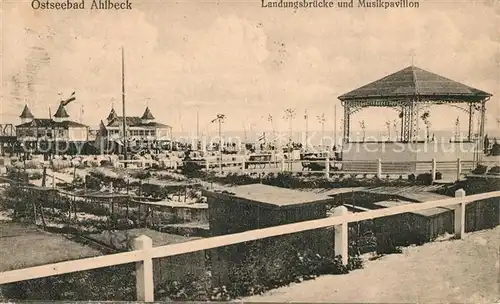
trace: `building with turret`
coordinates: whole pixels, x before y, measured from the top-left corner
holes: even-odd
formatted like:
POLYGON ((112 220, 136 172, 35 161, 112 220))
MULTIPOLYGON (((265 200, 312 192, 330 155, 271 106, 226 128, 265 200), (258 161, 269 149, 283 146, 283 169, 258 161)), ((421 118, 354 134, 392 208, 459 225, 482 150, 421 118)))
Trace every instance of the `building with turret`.
POLYGON ((96 145, 109 147, 111 142, 116 147, 122 146, 124 138, 126 138, 128 147, 140 149, 142 147, 156 149, 163 149, 170 143, 172 136, 172 127, 163 123, 157 122, 149 107, 146 108, 142 116, 129 116, 125 117, 126 133, 124 137, 123 128, 124 116, 118 116, 114 108, 112 108, 105 122, 101 121, 99 129, 99 133, 96 139, 96 145))
POLYGON ((71 120, 64 106, 60 104, 54 116, 49 118, 35 118, 28 106, 26 104, 20 116, 21 124, 16 126, 16 137, 18 142, 25 147, 30 147, 32 152, 36 152, 52 154, 72 154, 76 153, 75 149, 79 142, 81 147, 88 141, 88 126, 71 120))

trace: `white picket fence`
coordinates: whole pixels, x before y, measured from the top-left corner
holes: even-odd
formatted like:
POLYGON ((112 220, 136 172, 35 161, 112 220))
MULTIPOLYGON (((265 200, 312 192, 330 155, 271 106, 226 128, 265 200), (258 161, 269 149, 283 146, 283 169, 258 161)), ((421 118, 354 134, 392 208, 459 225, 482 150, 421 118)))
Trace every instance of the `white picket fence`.
POLYGON ((10 283, 64 274, 119 265, 136 262, 136 288, 138 301, 154 302, 153 264, 153 259, 173 256, 267 238, 310 230, 335 226, 335 255, 342 255, 343 263, 347 263, 348 253, 348 223, 355 222, 440 207, 454 207, 454 230, 456 238, 462 238, 465 233, 465 205, 477 201, 494 198, 500 198, 500 191, 496 191, 468 196, 465 195, 465 191, 461 189, 456 192, 454 198, 412 204, 357 213, 348 214, 345 206, 337 207, 333 217, 308 221, 220 236, 207 238, 188 242, 156 247, 152 247, 152 240, 148 237, 143 235, 134 240, 134 251, 44 265, 22 269, 14 270, 0 273, 0 285, 10 283))

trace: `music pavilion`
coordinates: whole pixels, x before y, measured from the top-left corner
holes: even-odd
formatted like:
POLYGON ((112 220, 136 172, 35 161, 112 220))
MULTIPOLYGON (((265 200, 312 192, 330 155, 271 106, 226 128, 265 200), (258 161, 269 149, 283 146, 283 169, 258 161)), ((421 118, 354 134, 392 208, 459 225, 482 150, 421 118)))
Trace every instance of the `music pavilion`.
MULTIPOLYGON (((387 162, 431 161, 434 159, 439 162, 446 161, 455 161, 459 158, 464 161, 480 161, 482 157, 485 122, 486 103, 492 95, 480 90, 457 82, 414 66, 410 66, 338 97, 344 109, 343 130, 343 160, 350 161, 373 160, 380 159, 387 162), (391 108, 399 112, 400 129, 398 138, 374 142, 355 141, 350 139, 350 130, 352 118, 355 113, 370 107, 382 107, 391 108), (465 139, 452 141, 432 138, 427 134, 423 139, 419 138, 419 121, 423 112, 428 108, 437 105, 445 105, 459 108, 468 114, 468 132, 465 139), (478 136, 473 136, 473 119, 478 112, 480 121, 477 132, 478 136)), ((412 165, 411 169, 416 170, 416 165, 412 165)))

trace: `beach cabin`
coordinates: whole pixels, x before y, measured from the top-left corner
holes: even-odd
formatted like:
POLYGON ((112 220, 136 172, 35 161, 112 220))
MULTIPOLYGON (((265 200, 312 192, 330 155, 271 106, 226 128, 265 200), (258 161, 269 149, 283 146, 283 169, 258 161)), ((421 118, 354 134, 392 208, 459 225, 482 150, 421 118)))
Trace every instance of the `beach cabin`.
MULTIPOLYGON (((217 236, 276 226, 327 217, 327 210, 326 205, 334 205, 334 198, 325 195, 315 194, 260 184, 254 184, 231 188, 231 192, 204 191, 209 208, 209 224, 212 235, 217 236)), ((332 234, 325 229, 318 229, 287 236, 277 237, 270 239, 218 248, 212 250, 212 274, 215 282, 223 285, 231 280, 231 270, 233 266, 243 263, 247 259, 256 258, 251 254, 257 245, 264 261, 274 255, 286 254, 286 246, 300 247, 310 249, 322 254, 332 252, 332 234)))

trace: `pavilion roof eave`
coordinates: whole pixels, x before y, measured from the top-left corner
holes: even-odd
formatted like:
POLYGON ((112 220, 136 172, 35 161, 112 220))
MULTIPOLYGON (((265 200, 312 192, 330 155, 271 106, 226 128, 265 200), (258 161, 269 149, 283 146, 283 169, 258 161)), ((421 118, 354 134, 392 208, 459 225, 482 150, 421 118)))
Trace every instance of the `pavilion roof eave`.
POLYGON ((478 94, 474 95, 468 94, 439 94, 402 94, 380 95, 352 96, 347 96, 343 95, 338 97, 338 99, 344 102, 357 102, 361 101, 384 102, 382 101, 391 102, 405 101, 411 98, 415 98, 419 99, 423 102, 428 101, 437 101, 453 103, 460 102, 480 102, 492 96, 492 94, 478 94))

